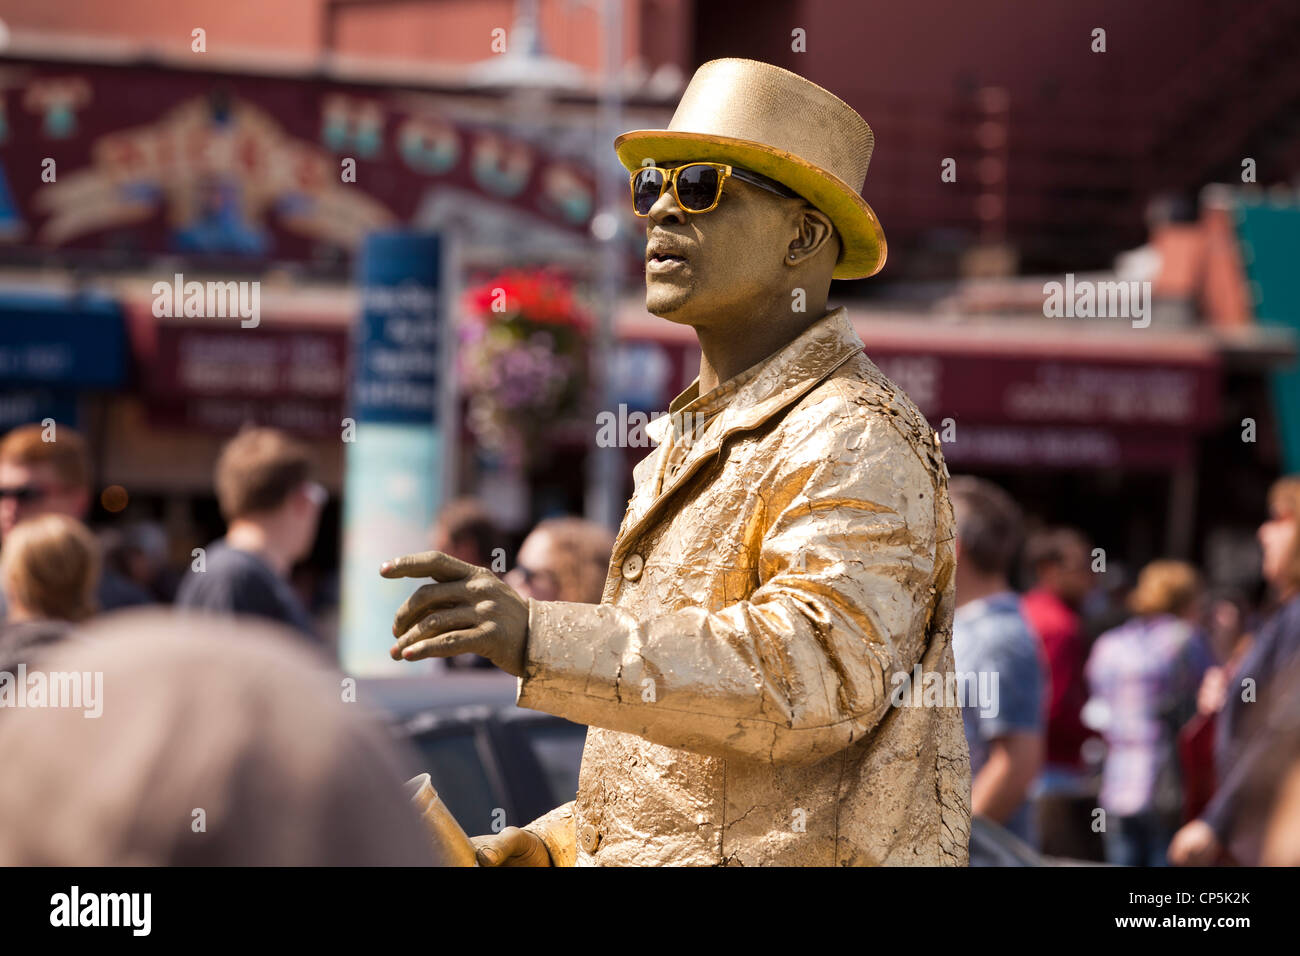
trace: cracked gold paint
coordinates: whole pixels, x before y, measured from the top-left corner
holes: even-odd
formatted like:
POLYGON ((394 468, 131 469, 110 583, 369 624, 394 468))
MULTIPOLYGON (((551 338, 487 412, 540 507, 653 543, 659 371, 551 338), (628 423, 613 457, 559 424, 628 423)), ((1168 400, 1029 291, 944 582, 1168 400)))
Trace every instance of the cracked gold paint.
POLYGON ((636 487, 618 535, 601 605, 531 601, 525 675, 519 681, 518 704, 589 724, 577 799, 531 823, 558 865, 775 865, 966 864, 969 829, 969 759, 958 708, 890 705, 894 674, 952 671, 953 521, 939 441, 914 405, 869 360, 843 309, 830 312, 777 354, 723 386, 725 402, 697 398, 697 381, 650 427, 660 444, 635 468, 636 487), (672 416, 714 404, 720 407, 685 449, 672 416))

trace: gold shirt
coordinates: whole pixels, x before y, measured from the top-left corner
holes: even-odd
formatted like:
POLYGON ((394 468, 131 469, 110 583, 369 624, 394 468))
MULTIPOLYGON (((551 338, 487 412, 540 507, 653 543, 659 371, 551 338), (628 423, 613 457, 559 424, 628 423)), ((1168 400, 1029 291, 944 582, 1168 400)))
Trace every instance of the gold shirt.
POLYGON ((635 468, 635 490, 616 540, 601 605, 531 601, 524 676, 519 679, 518 704, 589 725, 576 799, 531 823, 558 865, 966 865, 971 772, 958 706, 894 706, 898 674, 952 674, 951 627, 954 603, 953 520, 939 440, 917 409, 870 361, 843 308, 819 319, 787 347, 701 398, 696 380, 649 429, 659 445, 635 468), (683 410, 704 410, 700 419, 681 426, 683 410))

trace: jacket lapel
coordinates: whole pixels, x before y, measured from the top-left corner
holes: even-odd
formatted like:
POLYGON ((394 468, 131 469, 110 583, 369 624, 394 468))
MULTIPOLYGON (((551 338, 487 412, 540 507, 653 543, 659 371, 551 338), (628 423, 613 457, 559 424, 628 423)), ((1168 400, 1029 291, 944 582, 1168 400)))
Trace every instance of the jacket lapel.
MULTIPOLYGON (((647 432, 658 447, 642 464, 649 466, 638 482, 629 509, 629 519, 616 542, 612 559, 616 564, 641 531, 660 513, 665 505, 720 448, 731 435, 756 428, 798 400, 865 347, 850 323, 843 307, 830 312, 775 355, 771 356, 757 375, 741 387, 687 453, 676 474, 670 478, 663 470, 668 447, 663 442, 680 418, 678 410, 698 396, 698 379, 671 403, 670 413, 649 424, 647 432)), ((681 440, 679 423, 676 440, 681 440)))

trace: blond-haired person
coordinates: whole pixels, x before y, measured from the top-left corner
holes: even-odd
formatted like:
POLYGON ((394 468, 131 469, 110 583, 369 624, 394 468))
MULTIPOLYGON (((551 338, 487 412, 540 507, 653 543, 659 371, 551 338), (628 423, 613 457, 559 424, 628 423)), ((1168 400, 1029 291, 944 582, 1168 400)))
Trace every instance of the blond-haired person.
MULTIPOLYGON (((77 431, 64 425, 48 428, 37 423, 14 427, 0 439, 0 544, 7 544, 10 532, 21 522, 46 514, 59 514, 83 522, 87 520, 93 500, 93 489, 90 453, 85 440, 77 431)), ((151 603, 153 598, 128 578, 105 566, 99 576, 96 598, 99 609, 105 611, 151 603)), ((5 617, 5 603, 0 592, 0 621, 5 617)))
POLYGON ((12 669, 9 665, 25 659, 33 648, 62 639, 74 624, 87 618, 97 610, 96 592, 99 582, 101 564, 97 542, 91 532, 77 520, 62 514, 45 514, 16 524, 7 534, 4 549, 0 556, 0 588, 6 600, 6 615, 0 630, 0 670, 12 669))
POLYGON ((1158 560, 1144 566, 1128 603, 1135 615, 1124 624, 1098 637, 1084 670, 1093 699, 1102 706, 1107 719, 1103 732, 1107 745, 1100 800, 1108 821, 1104 832, 1107 861, 1121 866, 1163 866, 1167 847, 1178 824, 1182 798, 1176 751, 1177 729, 1195 713, 1196 693, 1205 670, 1214 662, 1196 624, 1200 603, 1201 581, 1195 567, 1180 561, 1158 560))

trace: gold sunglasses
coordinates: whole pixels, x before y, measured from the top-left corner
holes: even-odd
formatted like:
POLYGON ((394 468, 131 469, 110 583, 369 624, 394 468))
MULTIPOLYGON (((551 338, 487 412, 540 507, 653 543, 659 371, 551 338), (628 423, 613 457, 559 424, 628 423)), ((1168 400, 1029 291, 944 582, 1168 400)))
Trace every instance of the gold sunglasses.
POLYGON ((726 180, 731 176, 787 198, 797 198, 798 194, 781 184, 762 175, 727 164, 708 162, 697 162, 666 169, 654 166, 644 166, 630 173, 630 183, 634 213, 640 217, 648 217, 651 209, 666 190, 670 189, 679 206, 686 212, 697 214, 712 211, 719 204, 726 180))

